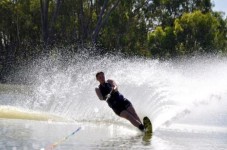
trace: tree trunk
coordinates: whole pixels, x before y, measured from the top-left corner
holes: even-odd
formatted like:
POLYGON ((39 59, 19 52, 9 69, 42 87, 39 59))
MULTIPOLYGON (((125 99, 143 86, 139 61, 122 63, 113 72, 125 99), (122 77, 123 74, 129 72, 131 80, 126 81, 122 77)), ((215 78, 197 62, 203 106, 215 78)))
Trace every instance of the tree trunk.
POLYGON ((83 0, 80 0, 80 5, 79 14, 78 18, 79 16, 78 20, 79 19, 80 33, 80 37, 81 45, 83 48, 85 35, 84 20, 84 15, 83 4, 83 0))
POLYGON ((107 6, 109 0, 105 0, 102 8, 100 12, 98 22, 97 22, 95 30, 94 29, 92 40, 93 38, 93 43, 96 44, 97 42, 98 35, 100 30, 100 27, 102 22, 102 18, 104 14, 104 10, 108 7, 107 6))
POLYGON ((41 15, 42 31, 42 37, 44 44, 45 48, 48 44, 48 39, 49 33, 48 29, 49 31, 48 26, 48 18, 49 0, 40 0, 41 10, 41 15))
POLYGON ((112 12, 118 5, 120 1, 121 0, 117 0, 113 6, 108 13, 104 16, 104 10, 105 10, 107 6, 108 0, 106 0, 103 5, 102 9, 100 13, 98 22, 94 31, 93 38, 93 43, 96 44, 98 39, 98 35, 101 29, 106 22, 112 12))
MULTIPOLYGON (((20 32, 19 23, 19 19, 18 12, 15 14, 17 14, 16 17, 16 21, 17 35, 17 41, 18 45, 17 46, 19 47, 17 47, 19 50, 21 40, 20 39, 20 32)), ((16 2, 17 4, 17 1, 16 2)), ((16 10, 17 12, 17 9, 16 10)))
POLYGON ((62 0, 57 0, 56 3, 55 10, 54 10, 50 24, 49 31, 49 40, 52 44, 53 41, 52 41, 54 37, 53 38, 54 34, 54 26, 56 22, 59 12, 60 8, 62 4, 62 0))

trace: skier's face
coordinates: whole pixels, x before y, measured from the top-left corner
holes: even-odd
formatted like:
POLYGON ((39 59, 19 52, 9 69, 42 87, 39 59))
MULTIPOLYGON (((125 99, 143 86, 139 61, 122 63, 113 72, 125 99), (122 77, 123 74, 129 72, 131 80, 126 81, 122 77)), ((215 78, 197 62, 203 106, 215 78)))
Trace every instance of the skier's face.
POLYGON ((100 83, 101 84, 105 83, 105 78, 104 73, 100 73, 97 77, 97 79, 100 83))

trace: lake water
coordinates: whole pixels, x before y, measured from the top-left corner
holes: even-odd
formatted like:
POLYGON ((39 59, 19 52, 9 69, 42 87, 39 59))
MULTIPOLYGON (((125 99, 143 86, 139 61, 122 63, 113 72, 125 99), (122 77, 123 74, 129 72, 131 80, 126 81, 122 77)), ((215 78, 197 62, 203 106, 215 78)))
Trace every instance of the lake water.
POLYGON ((200 130, 199 132, 197 126, 194 130, 189 128, 186 130, 182 130, 181 125, 177 125, 177 128, 173 129, 162 129, 156 130, 150 141, 143 141, 143 134, 128 125, 122 125, 110 123, 90 123, 86 122, 64 123, 52 123, 36 121, 14 120, 0 120, 1 133, 0 144, 0 149, 7 150, 39 150, 50 149, 53 144, 60 141, 70 134, 79 127, 83 128, 61 143, 61 141, 54 149, 58 150, 97 149, 140 149, 163 150, 194 150, 225 150, 227 147, 227 135, 226 128, 215 129, 200 130))

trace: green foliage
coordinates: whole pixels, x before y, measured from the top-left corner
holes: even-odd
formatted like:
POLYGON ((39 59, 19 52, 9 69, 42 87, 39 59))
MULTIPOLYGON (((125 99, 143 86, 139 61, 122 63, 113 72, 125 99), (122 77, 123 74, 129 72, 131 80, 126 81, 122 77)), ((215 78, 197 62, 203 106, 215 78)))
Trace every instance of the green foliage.
POLYGON ((175 23, 174 23, 176 27, 174 32, 176 36, 178 43, 176 47, 177 50, 183 52, 183 54, 190 54, 196 52, 211 52, 215 53, 219 51, 220 46, 224 46, 224 43, 220 40, 224 39, 223 32, 220 28, 220 23, 216 17, 215 17, 210 13, 203 14, 199 11, 195 11, 194 13, 186 13, 180 18, 175 20, 175 23))
POLYGON ((132 11, 133 5, 133 3, 128 3, 124 1, 123 0, 117 9, 111 14, 106 25, 101 33, 100 41, 104 46, 106 48, 110 50, 116 49, 120 50, 124 53, 131 55, 135 55, 150 56, 150 52, 148 51, 147 44, 147 34, 148 32, 147 27, 144 16, 143 14, 137 14, 132 11))
POLYGON ((157 27, 155 26, 160 26, 164 27, 169 26, 173 26, 174 22, 175 19, 178 18, 184 14, 182 13, 190 13, 197 10, 201 10, 203 13, 210 12, 211 10, 212 5, 210 0, 151 0, 149 5, 147 7, 146 15, 151 22, 156 22, 156 24, 153 24, 153 28, 157 27))
POLYGON ((164 31, 163 28, 159 26, 153 32, 149 33, 148 37, 148 41, 150 50, 154 57, 168 58, 176 55, 175 48, 175 43, 176 43, 175 39, 175 35, 173 33, 173 28, 171 27, 165 27, 164 31))
POLYGON ((162 27, 157 27, 153 32, 149 33, 148 39, 149 41, 149 46, 151 53, 158 57, 165 57, 163 58, 173 57, 181 55, 188 55, 200 53, 217 53, 226 48, 226 25, 220 17, 218 18, 211 13, 206 13, 204 14, 200 11, 195 11, 192 13, 184 13, 182 16, 175 20, 173 27, 169 26, 164 28, 164 31, 162 27))

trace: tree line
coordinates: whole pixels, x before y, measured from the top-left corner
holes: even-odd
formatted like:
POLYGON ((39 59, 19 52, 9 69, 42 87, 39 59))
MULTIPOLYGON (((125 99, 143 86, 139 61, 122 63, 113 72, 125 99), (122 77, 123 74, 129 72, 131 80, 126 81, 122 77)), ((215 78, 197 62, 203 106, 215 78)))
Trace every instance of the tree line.
POLYGON ((21 63, 30 61, 41 55, 50 55, 53 51, 52 47, 64 47, 72 45, 74 48, 64 49, 59 53, 67 55, 68 51, 73 52, 81 51, 85 48, 95 47, 95 50, 102 53, 119 51, 127 55, 136 55, 155 58, 160 58, 164 59, 190 55, 209 53, 217 53, 226 54, 227 50, 226 45, 227 39, 227 20, 221 12, 216 12, 212 10, 213 6, 211 0, 117 0, 0 0, 0 40, 0 76, 8 75, 13 68, 17 68, 21 63))

